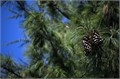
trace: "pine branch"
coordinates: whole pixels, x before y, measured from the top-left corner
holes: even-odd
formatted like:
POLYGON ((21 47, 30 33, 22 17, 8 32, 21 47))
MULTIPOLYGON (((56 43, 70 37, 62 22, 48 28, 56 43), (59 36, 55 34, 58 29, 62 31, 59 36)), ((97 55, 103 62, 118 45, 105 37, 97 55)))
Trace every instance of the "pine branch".
POLYGON ((5 1, 1 1, 0 7, 1 6, 2 6, 7 2, 5 1))
POLYGON ((21 78, 23 77, 19 75, 14 71, 13 70, 6 67, 2 65, 1 64, 1 68, 2 68, 15 75, 20 78, 21 78))
POLYGON ((21 3, 19 2, 21 1, 16 1, 19 6, 20 6, 23 11, 26 11, 24 12, 30 15, 31 13, 24 8, 26 7, 23 7, 21 3))
POLYGON ((69 19, 71 18, 64 12, 59 8, 61 7, 58 7, 56 3, 54 1, 50 1, 48 5, 52 10, 53 8, 53 11, 58 10, 58 12, 59 12, 65 17, 69 19))
POLYGON ((61 9, 57 7, 56 9, 64 16, 69 19, 71 18, 66 14, 66 13, 61 10, 59 10, 61 9))

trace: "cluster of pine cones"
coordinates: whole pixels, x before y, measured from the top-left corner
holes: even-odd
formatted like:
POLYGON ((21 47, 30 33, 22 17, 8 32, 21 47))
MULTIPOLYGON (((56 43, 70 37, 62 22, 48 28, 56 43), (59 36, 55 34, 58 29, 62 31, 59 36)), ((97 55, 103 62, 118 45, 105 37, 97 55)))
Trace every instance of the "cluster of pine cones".
POLYGON ((93 48, 98 48, 100 45, 101 47, 101 45, 103 41, 102 37, 100 35, 97 30, 92 30, 90 35, 86 36, 84 36, 82 41, 83 43, 86 54, 86 55, 91 54, 89 53, 93 51, 91 50, 96 50, 93 48))

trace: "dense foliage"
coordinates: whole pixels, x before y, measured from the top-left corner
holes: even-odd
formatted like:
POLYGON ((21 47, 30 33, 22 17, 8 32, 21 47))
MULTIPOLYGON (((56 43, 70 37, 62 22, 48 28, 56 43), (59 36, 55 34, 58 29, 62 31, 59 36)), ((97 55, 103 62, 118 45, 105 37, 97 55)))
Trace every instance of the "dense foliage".
POLYGON ((29 39, 25 38, 24 40, 18 40, 24 42, 23 45, 27 43, 29 43, 25 52, 25 56, 30 60, 29 64, 24 63, 22 64, 17 63, 9 57, 2 55, 1 56, 1 77, 7 77, 11 78, 16 77, 27 78, 25 77, 32 78, 30 77, 39 78, 91 78, 89 77, 96 78, 114 78, 119 77, 119 2, 117 1, 92 1, 66 0, 62 1, 64 0, 41 1, 38 0, 34 1, 34 5, 36 5, 36 8, 31 5, 30 5, 25 1, 4 1, 1 3, 3 6, 8 5, 12 5, 9 10, 15 15, 11 18, 17 18, 24 17, 24 20, 22 21, 23 27, 24 25, 23 29, 27 35, 28 35, 29 39), (11 9, 12 7, 16 8, 12 11, 11 9), (67 21, 64 20, 67 19, 67 21))

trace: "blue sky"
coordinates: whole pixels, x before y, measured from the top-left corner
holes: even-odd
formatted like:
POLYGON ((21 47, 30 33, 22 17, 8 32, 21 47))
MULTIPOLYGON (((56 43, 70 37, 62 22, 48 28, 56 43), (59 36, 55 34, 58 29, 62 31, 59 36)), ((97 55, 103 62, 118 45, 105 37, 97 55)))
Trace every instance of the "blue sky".
POLYGON ((17 62, 19 62, 19 58, 20 58, 24 61, 28 61, 27 60, 24 56, 24 53, 23 53, 25 49, 25 47, 19 47, 21 43, 17 43, 6 46, 3 45, 5 44, 12 41, 19 39, 24 38, 24 36, 22 28, 20 28, 20 21, 23 19, 10 19, 9 17, 13 15, 12 13, 8 11, 8 9, 4 6, 2 6, 1 9, 1 35, 0 33, 1 37, 1 52, 0 53, 2 53, 6 55, 11 55, 13 59, 17 62))

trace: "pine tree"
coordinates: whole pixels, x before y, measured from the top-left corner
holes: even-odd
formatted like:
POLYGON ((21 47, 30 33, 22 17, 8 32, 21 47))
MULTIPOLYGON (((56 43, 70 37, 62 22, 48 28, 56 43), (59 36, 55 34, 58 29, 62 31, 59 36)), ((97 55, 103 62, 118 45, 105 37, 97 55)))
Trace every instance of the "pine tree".
POLYGON ((25 52, 25 56, 30 60, 29 64, 25 64, 16 63, 10 58, 1 54, 1 69, 2 73, 1 77, 8 77, 12 78, 15 77, 28 78, 32 77, 35 78, 87 78, 91 77, 96 78, 118 78, 119 76, 119 1, 88 1, 70 0, 72 1, 64 0, 66 1, 60 0, 53 0, 49 1, 45 0, 36 0, 35 4, 39 10, 30 5, 25 1, 6 1, 1 4, 5 5, 7 4, 11 5, 14 4, 15 10, 9 10, 14 14, 13 18, 17 18, 24 17, 24 19, 22 22, 24 27, 23 27, 25 31, 25 35, 26 33, 30 39, 21 40, 19 41, 23 41, 23 45, 29 42, 29 46, 28 44, 27 49, 25 52), (62 22, 62 18, 66 18, 69 22, 62 22), (13 67, 11 67, 7 66, 8 64, 13 67))

